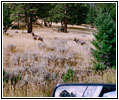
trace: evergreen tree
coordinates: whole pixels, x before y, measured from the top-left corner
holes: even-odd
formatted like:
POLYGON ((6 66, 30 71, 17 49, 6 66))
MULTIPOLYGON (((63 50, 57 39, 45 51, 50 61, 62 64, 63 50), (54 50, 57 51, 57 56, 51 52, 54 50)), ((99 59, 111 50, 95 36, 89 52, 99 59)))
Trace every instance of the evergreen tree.
POLYGON ((33 22, 34 22, 39 18, 43 19, 45 24, 47 22, 45 21, 50 21, 50 19, 48 19, 49 17, 50 16, 48 11, 52 8, 51 4, 43 3, 45 4, 39 3, 11 3, 13 4, 9 4, 13 7, 11 8, 12 10, 11 18, 15 21, 18 22, 18 26, 19 26, 19 22, 20 20, 24 21, 27 27, 27 32, 30 33, 32 32, 32 26, 33 22))
POLYGON ((70 25, 71 21, 73 21, 72 25, 73 24, 74 24, 78 25, 86 23, 87 16, 88 10, 89 9, 88 4, 78 3, 74 3, 70 11, 70 17, 71 15, 70 19, 71 18, 69 22, 70 25))
POLYGON ((94 7, 95 3, 93 6, 90 4, 89 9, 87 16, 87 23, 91 25, 91 27, 94 27, 94 24, 96 16, 95 5, 94 7))
POLYGON ((66 34, 67 30, 68 18, 69 17, 68 12, 68 4, 64 3, 61 3, 57 4, 51 4, 54 6, 50 11, 50 15, 53 15, 51 16, 54 22, 61 22, 61 26, 64 27, 64 31, 66 34))
POLYGON ((10 10, 9 5, 4 3, 3 6, 3 22, 4 28, 4 32, 6 32, 10 26, 12 21, 11 22, 10 15, 10 10))
POLYGON ((36 4, 38 10, 37 11, 37 16, 44 21, 44 26, 49 27, 47 26, 51 27, 52 25, 52 21, 53 21, 50 13, 49 13, 52 8, 54 7, 53 4, 47 3, 42 4, 38 3, 40 4, 36 4))
POLYGON ((12 10, 11 18, 15 21, 17 21, 18 23, 18 27, 19 25, 19 21, 21 20, 25 20, 24 21, 27 27, 27 32, 30 33, 32 32, 32 25, 35 20, 36 15, 37 11, 37 7, 35 5, 37 4, 31 3, 21 3, 15 4, 17 3, 11 3, 10 5, 12 6, 11 10, 12 10))
POLYGON ((68 24, 72 24, 72 25, 76 24, 78 25, 86 22, 86 17, 88 10, 88 8, 86 4, 82 4, 78 3, 74 4, 76 3, 70 3, 64 4, 66 3, 62 3, 58 4, 53 4, 54 6, 51 10, 50 12, 52 16, 51 16, 54 22, 61 22, 61 26, 63 27, 64 25, 64 32, 67 32, 67 26, 68 24))
POLYGON ((32 25, 34 21, 35 15, 36 17, 37 9, 35 5, 35 3, 29 3, 25 4, 26 3, 22 4, 21 5, 22 10, 20 10, 24 12, 23 13, 25 17, 24 16, 27 27, 28 34, 29 33, 33 32, 32 31, 32 27, 33 29, 32 25))
MULTIPOLYGON (((95 40, 92 41, 93 46, 94 44, 95 49, 92 49, 94 58, 95 58, 95 62, 94 65, 95 69, 99 70, 100 68, 101 70, 106 68, 109 67, 116 68, 116 27, 115 22, 111 16, 110 13, 106 12, 105 13, 103 8, 103 10, 99 11, 96 19, 95 25, 96 27, 98 32, 95 35, 94 33, 95 40)), ((114 16, 116 16, 115 14, 114 16)))
POLYGON ((98 3, 96 4, 95 5, 95 10, 98 15, 99 10, 102 9, 103 9, 103 13, 107 12, 109 15, 110 13, 110 15, 115 22, 116 22, 116 3, 100 3, 102 4, 98 3))

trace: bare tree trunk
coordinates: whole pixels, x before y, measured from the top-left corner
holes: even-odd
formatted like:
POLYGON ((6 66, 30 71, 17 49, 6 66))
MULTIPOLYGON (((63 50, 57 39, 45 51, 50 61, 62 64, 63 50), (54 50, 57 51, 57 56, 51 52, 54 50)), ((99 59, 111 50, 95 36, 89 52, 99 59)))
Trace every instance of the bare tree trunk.
POLYGON ((27 29, 28 33, 31 33, 32 31, 32 29, 33 17, 31 13, 28 21, 28 27, 27 25, 28 29, 28 31, 27 29))
POLYGON ((18 20, 17 27, 19 30, 19 16, 20 16, 18 12, 18 20))
POLYGON ((67 19, 65 17, 64 22, 64 32, 67 33, 67 19))
POLYGON ((3 33, 6 33, 8 29, 8 27, 6 26, 4 26, 3 31, 3 33))
POLYGON ((67 33, 67 17, 66 19, 67 9, 66 11, 67 8, 65 3, 64 10, 64 15, 65 13, 64 22, 64 32, 67 33))
POLYGON ((64 27, 63 24, 62 20, 61 23, 61 27, 64 27))
POLYGON ((25 13, 25 28, 27 28, 28 24, 28 16, 26 11, 25 13))
POLYGON ((48 22, 50 28, 51 26, 52 28, 52 22, 48 22))
POLYGON ((48 22, 44 21, 44 26, 47 27, 48 27, 47 23, 48 22))

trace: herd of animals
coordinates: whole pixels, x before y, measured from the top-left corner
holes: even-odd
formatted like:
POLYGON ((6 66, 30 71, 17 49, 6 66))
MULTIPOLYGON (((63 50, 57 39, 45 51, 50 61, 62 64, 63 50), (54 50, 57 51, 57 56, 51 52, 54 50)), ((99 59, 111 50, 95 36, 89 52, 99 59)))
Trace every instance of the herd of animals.
MULTIPOLYGON (((37 40, 42 41, 40 42, 44 42, 43 37, 39 36, 40 35, 35 35, 34 32, 32 32, 32 36, 34 41, 37 40)), ((75 37, 73 40, 74 41, 78 44, 79 44, 83 45, 87 43, 85 41, 81 41, 81 40, 75 37)), ((55 39, 58 39, 56 36, 55 39)))
MULTIPOLYGON (((42 37, 38 35, 34 34, 34 32, 31 33, 34 41, 37 40, 43 42, 44 42, 44 41, 43 37, 42 37)), ((78 44, 85 45, 87 43, 85 41, 81 41, 81 40, 75 37, 75 38, 72 40, 78 44)), ((59 31, 63 32, 64 30, 62 27, 57 29, 59 30, 57 31, 59 31)), ((18 27, 14 26, 10 29, 16 29, 18 27)), ((7 34, 6 32, 6 35, 9 35, 9 33, 7 34)), ((58 39, 56 36, 55 39, 58 39)), ((18 31, 15 32, 18 33, 18 31)))

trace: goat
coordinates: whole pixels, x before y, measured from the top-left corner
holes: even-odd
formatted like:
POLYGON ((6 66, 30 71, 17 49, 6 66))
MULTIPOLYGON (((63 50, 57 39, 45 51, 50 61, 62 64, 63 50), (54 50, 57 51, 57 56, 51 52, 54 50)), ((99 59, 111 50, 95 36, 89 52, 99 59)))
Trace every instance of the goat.
POLYGON ((39 41, 44 42, 42 37, 34 34, 34 32, 32 32, 32 34, 34 41, 37 40, 41 40, 39 41))

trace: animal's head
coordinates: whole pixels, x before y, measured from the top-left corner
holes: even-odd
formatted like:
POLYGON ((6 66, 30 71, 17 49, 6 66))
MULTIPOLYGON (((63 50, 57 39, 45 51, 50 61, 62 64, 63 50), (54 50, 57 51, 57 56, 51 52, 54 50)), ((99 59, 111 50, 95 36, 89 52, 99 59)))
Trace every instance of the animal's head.
POLYGON ((39 40, 43 42, 44 42, 42 37, 39 36, 38 39, 39 40))
POLYGON ((43 42, 44 42, 42 37, 41 40, 43 42))
POLYGON ((77 41, 76 36, 73 41, 77 41))
POLYGON ((31 36, 34 36, 34 32, 30 33, 33 35, 31 36))
POLYGON ((33 39, 36 40, 37 40, 37 37, 34 36, 33 39))

